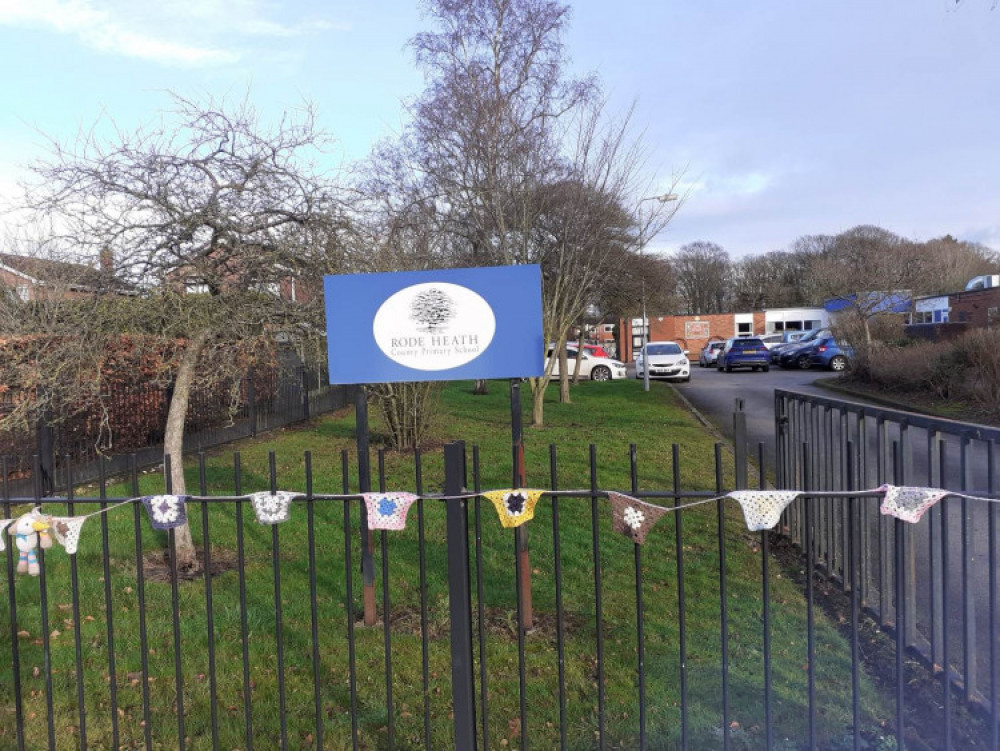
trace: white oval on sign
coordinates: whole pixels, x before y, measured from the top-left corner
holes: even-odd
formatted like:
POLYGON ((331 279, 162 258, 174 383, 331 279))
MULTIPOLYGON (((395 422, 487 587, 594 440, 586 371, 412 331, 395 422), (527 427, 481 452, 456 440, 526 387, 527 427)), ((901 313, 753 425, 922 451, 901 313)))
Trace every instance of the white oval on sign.
POLYGON ((373 320, 372 328, 375 341, 386 356, 405 367, 428 371, 444 370, 464 365, 482 354, 492 341, 496 327, 495 315, 489 305, 479 294, 463 286, 442 282, 431 282, 409 286, 391 295, 379 308, 373 320))

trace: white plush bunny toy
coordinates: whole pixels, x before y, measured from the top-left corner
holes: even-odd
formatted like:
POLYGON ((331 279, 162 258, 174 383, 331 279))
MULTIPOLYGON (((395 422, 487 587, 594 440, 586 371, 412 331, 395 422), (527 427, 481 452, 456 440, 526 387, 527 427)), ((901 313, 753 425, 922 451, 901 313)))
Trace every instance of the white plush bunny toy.
POLYGON ((34 512, 30 512, 21 516, 11 530, 16 540, 16 545, 20 553, 17 568, 18 573, 27 573, 32 576, 37 576, 41 573, 35 551, 39 541, 39 533, 46 533, 50 526, 44 518, 34 512))

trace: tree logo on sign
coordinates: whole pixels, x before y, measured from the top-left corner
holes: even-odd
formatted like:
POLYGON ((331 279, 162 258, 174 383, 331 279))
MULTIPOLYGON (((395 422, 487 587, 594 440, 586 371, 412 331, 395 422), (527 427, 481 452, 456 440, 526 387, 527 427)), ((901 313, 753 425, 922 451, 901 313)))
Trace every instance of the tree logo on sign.
POLYGON ((431 333, 445 329, 448 322, 456 315, 454 302, 445 292, 436 287, 432 287, 414 296, 411 306, 410 319, 417 322, 419 331, 431 333))

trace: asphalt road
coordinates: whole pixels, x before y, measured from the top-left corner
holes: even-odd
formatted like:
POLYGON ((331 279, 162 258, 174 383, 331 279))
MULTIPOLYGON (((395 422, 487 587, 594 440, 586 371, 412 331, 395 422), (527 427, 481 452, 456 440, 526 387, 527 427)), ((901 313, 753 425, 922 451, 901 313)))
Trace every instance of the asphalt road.
MULTIPOLYGON (((831 373, 818 370, 786 370, 776 367, 765 373, 741 370, 730 373, 719 372, 714 368, 699 368, 694 360, 689 383, 673 384, 702 416, 709 421, 728 439, 733 439, 733 415, 737 398, 743 400, 750 446, 764 443, 766 462, 773 469, 775 458, 774 393, 775 388, 831 396, 831 392, 813 384, 819 379, 831 377, 831 373)), ((650 387, 663 387, 662 383, 653 382, 650 387)), ((750 449, 755 456, 757 451, 750 449)))
MULTIPOLYGON (((990 632, 989 526, 988 504, 953 501, 946 507, 951 529, 944 547, 951 562, 951 572, 944 592, 933 592, 931 569, 932 536, 942 545, 940 532, 933 532, 927 516, 921 525, 910 528, 913 554, 912 568, 917 582, 914 586, 918 628, 927 637, 932 599, 938 598, 937 607, 947 615, 953 664, 963 673, 979 668, 978 689, 983 692, 983 677, 989 675, 990 646, 1000 635, 990 632), (969 644, 977 645, 966 653, 969 644)), ((843 400, 844 396, 815 385, 818 380, 831 377, 832 373, 816 370, 784 370, 774 366, 768 373, 747 371, 727 373, 694 365, 690 382, 673 384, 698 412, 729 440, 733 438, 733 417, 736 399, 743 399, 751 454, 756 455, 754 445, 764 443, 767 466, 773 470, 775 459, 774 392, 777 388, 843 400)), ((967 469, 953 459, 958 455, 954 437, 945 441, 952 460, 947 463, 944 487, 961 488, 961 473, 968 472, 966 487, 978 490, 986 487, 989 463, 982 447, 970 452, 967 469)), ((912 471, 909 484, 929 484, 927 460, 920 450, 915 450, 911 465, 912 471)), ((927 443, 926 432, 916 429, 911 430, 913 446, 920 447, 927 443)), ((847 401, 872 405, 867 399, 851 397, 847 401)), ((665 383, 653 382, 650 388, 670 388, 665 383)), ((875 451, 874 435, 868 452, 875 451)), ((935 634, 935 643, 940 640, 941 634, 935 634)))

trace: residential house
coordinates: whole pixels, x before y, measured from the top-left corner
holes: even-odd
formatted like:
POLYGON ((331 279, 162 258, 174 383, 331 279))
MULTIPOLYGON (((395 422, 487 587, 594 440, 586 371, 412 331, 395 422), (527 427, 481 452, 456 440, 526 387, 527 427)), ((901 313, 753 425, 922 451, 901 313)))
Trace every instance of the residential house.
POLYGON ((129 294, 134 293, 115 281, 109 264, 102 264, 102 268, 95 268, 86 264, 11 254, 0 253, 0 288, 5 288, 25 302, 49 299, 71 299, 114 290, 117 294, 129 294))

